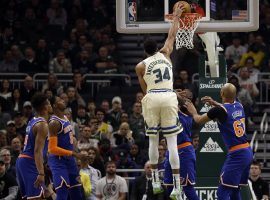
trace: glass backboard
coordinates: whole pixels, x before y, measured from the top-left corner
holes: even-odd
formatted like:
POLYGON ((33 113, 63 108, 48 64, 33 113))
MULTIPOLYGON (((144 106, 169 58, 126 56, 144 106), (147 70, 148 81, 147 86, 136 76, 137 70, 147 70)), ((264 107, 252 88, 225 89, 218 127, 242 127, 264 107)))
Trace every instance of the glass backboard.
MULTIPOLYGON (((199 32, 244 32, 257 30, 259 26, 259 0, 198 0, 199 4, 205 11, 205 15, 202 19, 196 31, 199 32)), ((164 19, 164 14, 172 13, 172 6, 179 0, 116 0, 116 17, 117 31, 121 33, 167 33, 171 24, 164 19)))

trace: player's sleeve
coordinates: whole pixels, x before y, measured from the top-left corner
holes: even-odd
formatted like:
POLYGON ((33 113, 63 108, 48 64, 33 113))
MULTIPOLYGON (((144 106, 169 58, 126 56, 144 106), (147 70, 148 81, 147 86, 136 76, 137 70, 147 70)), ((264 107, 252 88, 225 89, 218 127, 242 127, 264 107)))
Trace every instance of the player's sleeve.
POLYGON ((225 109, 220 106, 216 106, 216 107, 211 108, 207 113, 208 118, 212 120, 213 120, 217 119, 219 122, 223 122, 226 121, 227 115, 227 113, 225 109))
POLYGON ((50 138, 49 136, 49 140, 48 149, 49 153, 59 156, 72 156, 72 151, 64 149, 60 147, 58 147, 58 137, 56 136, 51 136, 50 138))

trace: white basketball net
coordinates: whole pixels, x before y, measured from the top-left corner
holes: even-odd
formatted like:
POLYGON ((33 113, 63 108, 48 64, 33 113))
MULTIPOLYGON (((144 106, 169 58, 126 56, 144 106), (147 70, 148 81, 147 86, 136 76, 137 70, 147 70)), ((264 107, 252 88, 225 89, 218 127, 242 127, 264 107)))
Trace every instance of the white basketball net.
POLYGON ((183 13, 180 19, 179 20, 179 28, 176 34, 176 48, 177 50, 183 47, 185 47, 188 49, 193 49, 194 45, 193 44, 193 38, 195 31, 197 28, 199 24, 199 19, 200 21, 201 17, 199 14, 195 13, 183 13))

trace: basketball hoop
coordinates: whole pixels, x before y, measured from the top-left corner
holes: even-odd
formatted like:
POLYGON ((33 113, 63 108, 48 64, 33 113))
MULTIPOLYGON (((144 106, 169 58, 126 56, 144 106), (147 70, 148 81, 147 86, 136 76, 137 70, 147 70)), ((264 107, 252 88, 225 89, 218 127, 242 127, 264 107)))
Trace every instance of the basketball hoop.
MULTIPOLYGON (((197 28, 199 24, 200 20, 202 16, 200 14, 196 13, 182 13, 181 17, 179 19, 179 26, 178 30, 176 34, 176 49, 178 50, 179 48, 186 47, 187 49, 191 49, 194 47, 193 42, 193 38, 195 31, 197 28)), ((173 14, 169 14, 165 15, 165 20, 170 22, 173 21, 173 14)))

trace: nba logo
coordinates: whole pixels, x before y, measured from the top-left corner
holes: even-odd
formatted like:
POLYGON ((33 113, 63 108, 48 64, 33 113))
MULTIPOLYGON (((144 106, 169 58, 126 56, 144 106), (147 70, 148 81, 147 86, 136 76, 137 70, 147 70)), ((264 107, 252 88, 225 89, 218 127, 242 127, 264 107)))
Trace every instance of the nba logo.
POLYGON ((136 4, 136 2, 132 1, 133 2, 128 2, 128 20, 131 21, 136 21, 137 19, 136 4))

